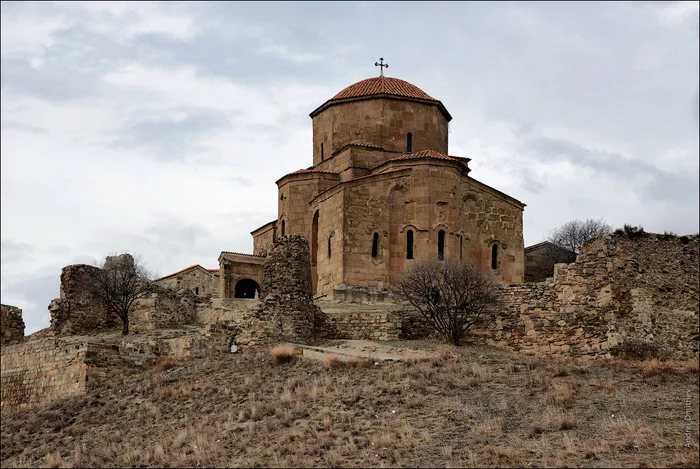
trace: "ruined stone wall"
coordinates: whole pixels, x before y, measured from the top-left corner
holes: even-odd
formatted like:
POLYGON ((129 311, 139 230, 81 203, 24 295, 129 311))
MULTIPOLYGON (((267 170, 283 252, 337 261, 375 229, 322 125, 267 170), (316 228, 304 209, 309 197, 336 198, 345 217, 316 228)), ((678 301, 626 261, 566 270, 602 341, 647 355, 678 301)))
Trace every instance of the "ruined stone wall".
POLYGON ((311 266, 309 242, 303 235, 291 234, 277 239, 265 262, 262 288, 263 294, 261 308, 258 315, 262 319, 269 319, 277 324, 280 336, 284 340, 299 341, 303 343, 312 340, 314 336, 314 328, 318 317, 324 314, 313 304, 311 266))
POLYGON ((45 401, 85 392, 86 388, 86 373, 87 367, 84 362, 87 351, 87 343, 72 344, 56 339, 46 339, 39 341, 30 341, 21 344, 2 346, 0 381, 1 385, 1 407, 6 408, 23 407, 45 401))
POLYGON ((328 321, 333 329, 333 338, 358 340, 360 339, 385 341, 402 339, 402 319, 400 315, 394 312, 378 312, 372 313, 362 312, 359 313, 328 314, 328 321))
POLYGON ((197 311, 196 304, 203 299, 197 297, 191 290, 184 290, 174 291, 163 287, 150 297, 138 300, 134 303, 130 312, 130 328, 135 332, 148 330, 172 328, 195 323, 197 311))
POLYGON ((526 282, 540 282, 545 280, 550 277, 553 277, 554 269, 554 265, 558 263, 571 263, 576 261, 576 253, 547 242, 537 245, 525 249, 525 273, 524 277, 526 282))
POLYGON ((98 301, 91 295, 89 286, 95 283, 103 269, 83 264, 77 264, 64 267, 61 272, 60 297, 53 300, 49 306, 51 318, 51 327, 56 335, 77 334, 88 332, 106 330, 118 327, 122 324, 118 317, 110 312, 98 301))
POLYGON ((640 341, 656 345, 675 357, 698 357, 698 288, 698 236, 681 237, 650 234, 638 239, 631 239, 623 234, 614 234, 596 239, 583 247, 575 263, 556 265, 554 278, 545 282, 503 286, 505 302, 503 310, 485 327, 474 333, 485 342, 497 346, 534 353, 564 353, 595 356, 608 354, 625 341, 640 341))
POLYGON ((0 305, 0 345, 9 345, 14 343, 23 342, 25 326, 22 316, 22 310, 14 306, 2 304, 4 305, 0 305))

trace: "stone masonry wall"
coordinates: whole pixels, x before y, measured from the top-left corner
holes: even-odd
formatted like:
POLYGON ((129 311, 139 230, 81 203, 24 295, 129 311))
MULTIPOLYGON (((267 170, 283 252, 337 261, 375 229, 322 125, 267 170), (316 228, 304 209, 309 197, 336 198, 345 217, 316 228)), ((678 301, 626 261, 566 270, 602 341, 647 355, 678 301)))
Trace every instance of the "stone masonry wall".
POLYGON ((84 360, 87 350, 87 344, 68 344, 56 339, 45 339, 37 342, 29 342, 3 347, 1 359, 2 360, 0 380, 1 386, 1 408, 22 407, 44 401, 86 392, 86 367, 84 360))
POLYGON ((120 326, 120 321, 117 316, 107 311, 89 292, 89 285, 94 283, 101 270, 100 268, 82 264, 77 264, 64 267, 61 274, 60 297, 53 300, 49 306, 51 317, 51 327, 56 335, 76 334, 113 329, 120 326))
POLYGON ((311 267, 308 240, 302 234, 292 234, 277 239, 263 266, 262 305, 257 315, 260 319, 273 321, 277 325, 280 337, 284 340, 298 341, 304 343, 312 340, 318 327, 327 329, 319 323, 324 323, 325 316, 314 304, 312 296, 312 284, 311 267))
POLYGON ((637 239, 618 233, 596 239, 583 247, 575 263, 556 265, 554 278, 544 282, 503 286, 505 304, 501 314, 480 330, 475 330, 474 335, 486 343, 515 350, 536 353, 563 353, 594 356, 609 354, 615 347, 628 341, 640 341, 656 345, 677 358, 698 357, 698 292, 699 288, 698 255, 698 235, 683 237, 650 234, 637 239))
POLYGON ((176 292, 166 288, 161 288, 153 296, 137 300, 134 304, 130 313, 130 323, 133 330, 138 331, 170 328, 194 324, 196 320, 196 305, 198 301, 207 301, 198 297, 190 290, 182 289, 176 292))
POLYGON ((22 316, 22 310, 14 306, 6 305, 0 305, 0 345, 9 345, 15 343, 22 342, 24 338, 24 333, 25 325, 22 316))

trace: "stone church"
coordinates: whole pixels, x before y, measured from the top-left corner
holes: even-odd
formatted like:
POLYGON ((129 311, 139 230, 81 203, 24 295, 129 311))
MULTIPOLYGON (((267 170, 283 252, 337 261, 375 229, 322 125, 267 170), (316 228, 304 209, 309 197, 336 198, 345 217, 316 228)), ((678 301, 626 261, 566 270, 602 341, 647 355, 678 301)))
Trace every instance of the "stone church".
POLYGON ((416 86, 400 79, 382 75, 363 80, 346 87, 311 112, 313 131, 313 165, 285 175, 278 180, 278 218, 252 231, 254 256, 223 251, 219 257, 219 297, 257 297, 262 279, 262 260, 277 237, 295 233, 303 234, 310 242, 314 293, 334 300, 359 299, 357 295, 382 290, 393 275, 417 260, 452 258, 475 261, 483 272, 492 272, 502 283, 520 283, 524 277, 523 203, 471 177, 468 158, 448 155, 448 124, 452 118, 444 104, 416 86))

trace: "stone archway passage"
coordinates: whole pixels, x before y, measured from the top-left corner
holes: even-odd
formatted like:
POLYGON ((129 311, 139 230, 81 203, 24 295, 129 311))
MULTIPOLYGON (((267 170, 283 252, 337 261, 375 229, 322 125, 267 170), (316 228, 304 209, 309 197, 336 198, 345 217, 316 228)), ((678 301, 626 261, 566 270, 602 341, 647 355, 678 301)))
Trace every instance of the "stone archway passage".
POLYGON ((241 279, 236 283, 235 287, 235 291, 234 298, 251 298, 251 299, 256 297, 256 291, 260 297, 260 288, 259 284, 255 281, 251 279, 241 279))

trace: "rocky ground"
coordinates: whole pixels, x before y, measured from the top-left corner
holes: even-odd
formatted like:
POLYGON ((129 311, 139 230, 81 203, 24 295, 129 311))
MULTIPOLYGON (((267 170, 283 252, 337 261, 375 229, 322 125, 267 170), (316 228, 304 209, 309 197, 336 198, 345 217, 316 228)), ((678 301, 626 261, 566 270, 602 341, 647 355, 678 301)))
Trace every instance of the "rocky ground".
MULTIPOLYGON (((350 361, 297 359, 276 365, 268 348, 182 362, 162 361, 148 370, 127 370, 104 386, 85 395, 29 409, 2 412, 0 457, 2 467, 265 467, 390 466, 455 467, 459 466, 564 467, 698 467, 698 361, 678 362, 530 358, 483 347, 453 348, 415 341, 390 344, 394 353, 402 349, 419 349, 430 354, 402 352, 405 362, 350 361), (684 426, 690 417, 690 448, 686 448, 684 426), (690 404, 686 414, 686 393, 690 404)), ((337 341, 325 345, 332 348, 344 345, 337 341)))

